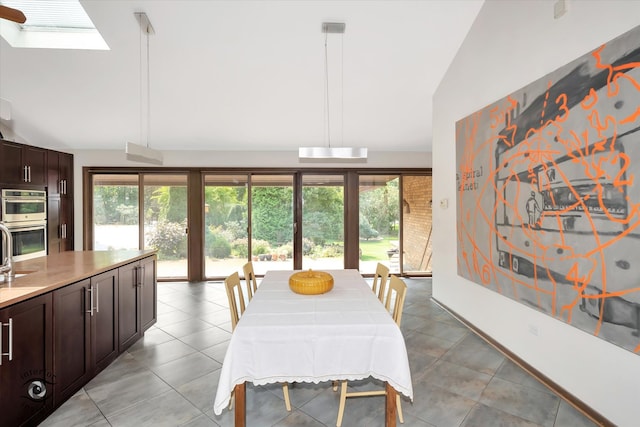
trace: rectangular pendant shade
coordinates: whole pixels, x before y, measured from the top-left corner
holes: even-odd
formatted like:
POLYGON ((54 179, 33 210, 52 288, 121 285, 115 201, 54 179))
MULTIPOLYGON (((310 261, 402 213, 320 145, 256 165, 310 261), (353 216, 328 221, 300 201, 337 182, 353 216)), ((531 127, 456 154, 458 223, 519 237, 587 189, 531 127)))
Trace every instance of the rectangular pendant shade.
POLYGON ((163 155, 160 151, 144 146, 129 142, 127 142, 125 151, 127 159, 129 160, 158 165, 163 165, 163 155))
POLYGON ((353 147, 299 147, 299 157, 300 161, 324 160, 329 161, 348 161, 357 162, 366 161, 367 157, 367 148, 353 147))

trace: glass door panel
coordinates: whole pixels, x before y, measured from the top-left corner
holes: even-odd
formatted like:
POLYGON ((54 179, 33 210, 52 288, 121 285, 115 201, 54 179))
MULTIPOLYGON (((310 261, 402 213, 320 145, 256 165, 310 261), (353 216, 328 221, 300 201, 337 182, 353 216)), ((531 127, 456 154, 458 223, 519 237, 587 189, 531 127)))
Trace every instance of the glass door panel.
POLYGON ((302 178, 302 246, 303 256, 302 269, 344 269, 344 175, 320 175, 304 174, 302 178))
POLYGON ((403 202, 403 271, 407 274, 431 274, 432 244, 432 176, 403 176, 402 186, 403 202))
POLYGON ((188 228, 187 213, 188 209, 187 174, 144 174, 142 177, 144 198, 143 202, 144 222, 144 249, 157 249, 157 272, 158 278, 167 278, 186 279, 188 274, 188 249, 187 232, 188 228))
POLYGON ((293 246, 294 214, 293 175, 251 175, 251 257, 256 275, 263 275, 269 270, 293 270, 293 246))
POLYGON ((359 239, 360 273, 365 274, 374 274, 378 262, 390 267, 390 273, 397 274, 401 272, 400 265, 400 228, 399 175, 361 175, 359 179, 359 239))
POLYGON ((125 175, 117 174, 95 174, 92 181, 93 189, 93 241, 92 250, 118 250, 122 249, 135 250, 139 249, 139 179, 138 174, 125 175))
POLYGON ((226 277, 236 271, 241 273, 243 265, 247 262, 249 250, 247 230, 248 224, 248 202, 247 197, 248 175, 219 175, 207 174, 204 178, 204 222, 205 232, 204 239, 205 277, 210 278, 226 277))

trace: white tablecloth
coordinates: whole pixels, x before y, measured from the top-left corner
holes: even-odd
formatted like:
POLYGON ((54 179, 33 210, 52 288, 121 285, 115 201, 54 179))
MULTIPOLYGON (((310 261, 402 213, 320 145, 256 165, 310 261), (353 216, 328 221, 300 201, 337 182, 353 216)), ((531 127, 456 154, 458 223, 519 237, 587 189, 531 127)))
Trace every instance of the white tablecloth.
POLYGON ((357 270, 327 270, 334 278, 334 287, 330 292, 320 295, 299 295, 290 290, 287 280, 293 271, 268 271, 232 335, 222 367, 214 404, 214 412, 219 415, 228 404, 235 385, 249 381, 256 385, 284 382, 317 382, 333 380, 359 380, 370 376, 387 382, 399 392, 413 399, 413 393, 408 359, 404 339, 398 327, 357 270))

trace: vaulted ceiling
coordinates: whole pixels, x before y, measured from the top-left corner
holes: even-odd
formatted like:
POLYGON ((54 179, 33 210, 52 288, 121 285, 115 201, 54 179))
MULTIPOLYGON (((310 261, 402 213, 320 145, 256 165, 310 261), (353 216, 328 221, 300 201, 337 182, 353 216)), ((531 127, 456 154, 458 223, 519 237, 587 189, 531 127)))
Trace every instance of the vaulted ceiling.
MULTIPOLYGON (((377 151, 431 151, 432 96, 482 5, 482 0, 346 1, 312 0, 307 1, 125 0, 82 0, 83 6, 108 45, 110 50, 14 48, 0 38, 0 97, 11 104, 11 118, 3 117, 2 124, 30 143, 56 149, 122 149, 126 141, 148 143, 150 147, 165 150, 294 150, 303 145, 364 146, 377 151), (146 40, 133 13, 145 11, 156 32, 149 37, 149 77, 146 81, 146 40), (322 22, 345 22, 346 28, 344 35, 322 33, 322 22), (146 84, 150 106, 146 109, 146 84)), ((14 25, 1 19, 0 25, 14 25)))

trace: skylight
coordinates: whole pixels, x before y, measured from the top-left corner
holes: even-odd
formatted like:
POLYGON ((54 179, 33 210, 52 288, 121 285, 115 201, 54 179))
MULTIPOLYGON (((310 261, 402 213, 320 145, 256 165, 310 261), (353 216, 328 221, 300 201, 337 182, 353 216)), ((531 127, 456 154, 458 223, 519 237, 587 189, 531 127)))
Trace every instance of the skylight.
POLYGON ((28 20, 23 24, 18 24, 0 19, 0 34, 12 47, 29 48, 86 49, 108 50, 108 47, 84 9, 78 0, 0 0, 0 4, 22 11, 28 20))

